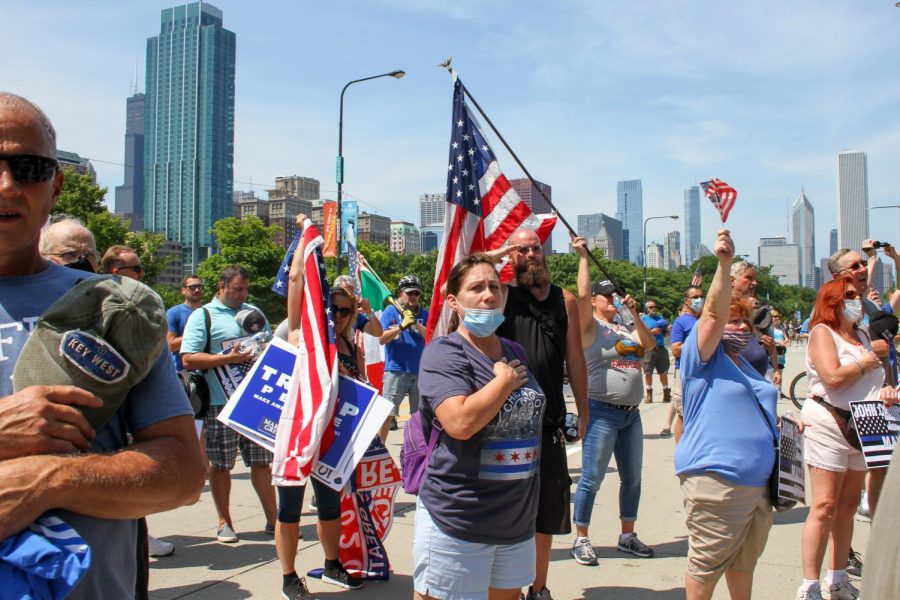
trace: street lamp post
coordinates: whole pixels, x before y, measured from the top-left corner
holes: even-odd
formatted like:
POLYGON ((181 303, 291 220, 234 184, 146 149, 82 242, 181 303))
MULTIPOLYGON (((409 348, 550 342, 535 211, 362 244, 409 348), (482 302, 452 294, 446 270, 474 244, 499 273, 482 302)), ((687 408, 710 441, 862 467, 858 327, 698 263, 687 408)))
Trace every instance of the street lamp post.
POLYGON ((340 275, 341 271, 342 215, 342 195, 343 173, 343 155, 342 151, 343 141, 343 117, 344 95, 348 87, 356 83, 384 77, 391 77, 399 79, 405 75, 405 71, 401 70, 396 70, 391 72, 359 79, 348 82, 343 88, 340 97, 339 126, 339 145, 336 163, 337 201, 336 216, 336 275, 340 275))
POLYGON ((679 215, 668 215, 666 216, 655 216, 646 218, 643 223, 643 232, 642 243, 644 247, 642 248, 643 262, 643 283, 642 304, 642 308, 646 305, 647 289, 647 255, 646 251, 647 241, 646 237, 647 224, 650 220, 659 219, 670 219, 677 220, 679 215))

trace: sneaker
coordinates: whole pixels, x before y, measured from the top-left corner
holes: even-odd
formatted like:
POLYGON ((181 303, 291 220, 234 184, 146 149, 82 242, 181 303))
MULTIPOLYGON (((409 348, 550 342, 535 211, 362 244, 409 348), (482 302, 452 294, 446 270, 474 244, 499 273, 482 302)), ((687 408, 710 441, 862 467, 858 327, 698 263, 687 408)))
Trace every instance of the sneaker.
POLYGON ((153 557, 162 557, 172 555, 175 549, 174 544, 156 538, 152 536, 148 535, 148 539, 149 555, 153 557))
POLYGON ((398 423, 396 418, 392 416, 391 422, 389 426, 389 430, 392 431, 397 431, 398 429, 398 423))
POLYGON ((839 583, 830 585, 826 588, 822 590, 822 598, 825 600, 857 600, 859 597, 859 590, 848 581, 843 581, 839 583))
POLYGON ((671 389, 669 388, 664 388, 663 391, 663 398, 662 402, 667 403, 671 402, 671 389))
POLYGON ((315 495, 313 494, 310 500, 310 508, 315 509, 317 509, 317 500, 315 495))
POLYGON ((529 585, 528 593, 521 596, 525 600, 553 600, 548 588, 544 587, 539 591, 534 591, 533 587, 529 585))
POLYGON ((647 390, 643 402, 646 403, 652 403, 652 390, 647 390))
POLYGON ((863 566, 861 559, 861 555, 857 552, 856 552, 851 548, 849 552, 848 561, 846 569, 847 574, 856 577, 861 577, 861 574, 863 566))
POLYGON ((598 565, 598 560, 590 542, 589 538, 576 538, 576 539, 571 550, 571 555, 578 564, 589 566, 594 566, 598 565))
POLYGON ((349 573, 342 564, 338 563, 337 566, 331 566, 327 562, 322 575, 322 582, 329 583, 347 589, 358 589, 363 587, 362 581, 349 573))
POLYGON ((659 437, 663 438, 667 438, 672 436, 672 432, 671 432, 670 428, 666 427, 661 430, 659 434, 659 437))
POLYGON ((304 578, 298 578, 293 580, 282 588, 282 598, 285 600, 315 600, 307 588, 304 578))
POLYGON ((871 523, 872 519, 870 510, 860 504, 857 509, 856 514, 857 514, 856 519, 857 521, 871 523))
POLYGON ((264 530, 265 534, 274 536, 275 534, 275 524, 273 523, 266 523, 264 530))
POLYGON ((653 558, 655 554, 654 550, 645 545, 644 543, 639 540, 636 533, 631 533, 623 543, 620 538, 618 545, 618 550, 629 553, 642 558, 653 558))
POLYGON ((238 537, 234 531, 231 525, 226 523, 219 528, 217 532, 217 541, 224 543, 235 543, 239 541, 238 537))
POLYGON ((806 590, 799 588, 795 597, 796 600, 823 600, 820 588, 818 586, 814 586, 806 590))

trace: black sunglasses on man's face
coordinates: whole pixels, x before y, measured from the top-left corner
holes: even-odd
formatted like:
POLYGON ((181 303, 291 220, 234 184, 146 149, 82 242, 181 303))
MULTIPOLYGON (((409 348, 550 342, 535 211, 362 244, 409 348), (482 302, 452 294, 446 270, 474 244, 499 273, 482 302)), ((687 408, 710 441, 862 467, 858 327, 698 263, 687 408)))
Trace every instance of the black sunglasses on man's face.
POLYGON ((0 154, 0 161, 4 161, 8 166, 15 181, 22 184, 45 182, 52 178, 55 175, 58 168, 58 162, 54 159, 47 157, 37 155, 23 154, 0 154))

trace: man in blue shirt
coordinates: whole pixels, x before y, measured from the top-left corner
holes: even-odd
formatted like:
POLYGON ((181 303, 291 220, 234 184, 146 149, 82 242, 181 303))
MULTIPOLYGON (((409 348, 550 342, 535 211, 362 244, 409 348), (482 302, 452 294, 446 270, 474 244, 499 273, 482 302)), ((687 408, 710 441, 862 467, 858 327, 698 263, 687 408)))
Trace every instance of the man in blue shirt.
POLYGON ((670 333, 670 341, 672 353, 675 360, 675 387, 673 395, 674 400, 671 405, 666 420, 666 426, 660 433, 660 437, 667 437, 672 434, 671 426, 674 418, 675 422, 674 427, 675 440, 677 444, 681 436, 683 425, 681 384, 679 380, 680 357, 683 344, 701 314, 704 302, 704 296, 702 288, 690 285, 685 292, 681 313, 674 321, 670 333))
POLYGON ((385 350, 385 369, 383 381, 383 395, 395 405, 392 413, 380 430, 381 439, 385 441, 388 430, 397 429, 396 420, 400 403, 408 394, 411 414, 417 412, 419 401, 418 378, 419 363, 425 345, 426 325, 428 318, 428 311, 420 307, 422 288, 419 279, 413 275, 405 275, 399 282, 399 303, 404 309, 402 313, 393 305, 387 307, 382 313, 381 320, 383 332, 379 339, 385 350))
POLYGON ((168 326, 167 341, 177 371, 183 370, 183 366, 180 353, 184 330, 191 313, 202 305, 203 282, 198 275, 188 275, 182 280, 181 293, 185 300, 184 303, 174 306, 167 311, 167 322, 168 326))
POLYGON ((648 329, 654 336, 656 341, 656 347, 651 351, 645 354, 643 364, 645 383, 645 403, 651 403, 653 394, 652 385, 652 374, 654 370, 658 373, 663 389, 663 402, 671 402, 671 392, 668 381, 669 357, 668 351, 665 345, 665 337, 668 324, 667 320, 658 314, 656 301, 650 300, 645 304, 646 312, 641 318, 648 329))

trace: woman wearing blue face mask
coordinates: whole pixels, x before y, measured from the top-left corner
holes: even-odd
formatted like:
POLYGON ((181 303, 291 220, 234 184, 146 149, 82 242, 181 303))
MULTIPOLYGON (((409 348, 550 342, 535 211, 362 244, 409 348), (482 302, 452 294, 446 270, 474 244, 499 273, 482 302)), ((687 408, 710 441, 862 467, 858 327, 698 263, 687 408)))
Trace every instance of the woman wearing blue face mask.
POLYGON ((684 432, 675 450, 675 465, 683 495, 689 539, 688 564, 684 577, 686 596, 689 600, 709 600, 724 573, 732 598, 751 598, 754 567, 765 546, 772 521, 772 512, 767 485, 775 463, 777 391, 741 354, 752 337, 749 302, 731 297, 730 269, 734 254, 734 246, 728 231, 719 230, 715 248, 718 265, 700 316, 681 347, 680 372, 682 380, 684 432))
POLYGON ((451 333, 427 344, 421 359, 419 378, 423 423, 431 423, 435 415, 443 430, 430 458, 417 502, 413 555, 415 599, 458 598, 518 600, 521 588, 533 581, 535 574, 535 523, 538 500, 538 474, 542 421, 545 404, 544 394, 525 364, 523 348, 494 334, 503 319, 503 293, 493 260, 479 253, 465 258, 452 269, 447 280, 447 303, 452 311, 451 333))
POLYGON ((847 429, 851 400, 882 400, 887 404, 894 403, 895 393, 892 386, 884 387, 884 372, 881 361, 872 350, 869 337, 861 327, 862 301, 852 280, 847 276, 826 282, 819 290, 812 318, 806 360, 810 391, 800 416, 804 425, 804 457, 810 471, 811 493, 810 510, 804 526, 801 542, 803 581, 797 594, 797 599, 814 600, 822 597, 836 599, 856 599, 859 593, 850 582, 846 570, 854 515, 866 472, 865 462, 853 429, 847 429), (829 536, 832 544, 825 581, 820 585, 819 577, 829 536))
POLYGON ((582 342, 588 373, 589 421, 582 445, 582 467, 574 502, 574 519, 576 534, 571 553, 577 563, 589 566, 598 565, 598 560, 588 535, 595 499, 611 459, 615 454, 620 483, 619 504, 620 534, 617 546, 619 550, 644 558, 654 557, 654 551, 643 543, 634 532, 641 492, 643 434, 640 407, 643 394, 642 357, 656 347, 656 341, 636 311, 634 298, 626 294, 619 307, 614 297, 616 286, 607 280, 591 285, 585 238, 575 237, 571 244, 579 255, 578 292, 577 298, 582 342), (621 318, 626 311, 630 319, 621 318))

